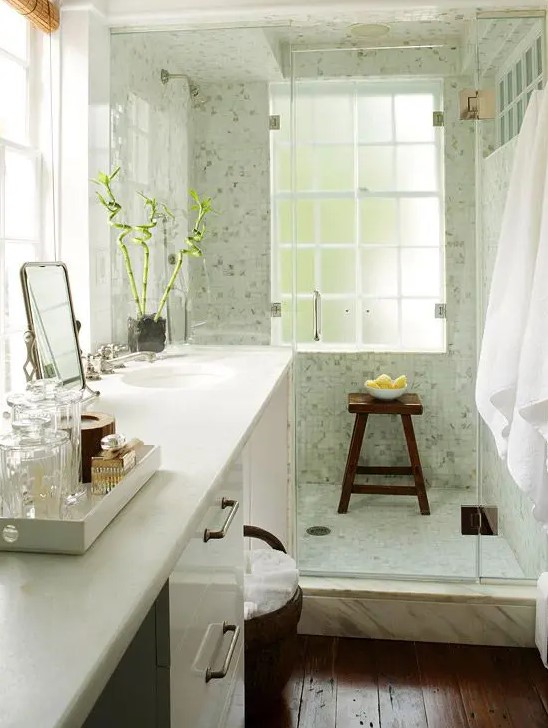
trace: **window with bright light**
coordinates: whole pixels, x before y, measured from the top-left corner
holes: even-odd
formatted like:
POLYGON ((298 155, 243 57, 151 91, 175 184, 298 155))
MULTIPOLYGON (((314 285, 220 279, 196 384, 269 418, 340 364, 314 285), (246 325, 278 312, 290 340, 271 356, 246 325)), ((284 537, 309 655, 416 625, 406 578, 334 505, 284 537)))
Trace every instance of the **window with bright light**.
POLYGON ((544 38, 541 30, 537 29, 518 46, 498 75, 496 81, 498 111, 497 120, 498 146, 504 145, 518 134, 521 128, 527 107, 534 91, 544 89, 544 38))
POLYGON ((275 320, 273 338, 276 343, 290 343, 293 335, 292 316, 296 312, 295 334, 297 342, 328 350, 352 348, 375 351, 443 351, 445 347, 445 322, 436 316, 436 305, 444 301, 443 129, 434 126, 434 112, 443 110, 442 83, 437 81, 391 80, 297 82, 295 92, 295 139, 293 176, 290 112, 290 88, 288 84, 271 85, 271 111, 281 118, 281 130, 272 132, 273 298, 282 302, 282 318, 275 320), (320 341, 314 343, 313 291, 319 292, 320 341))
POLYGON ((46 248, 44 228, 43 169, 43 156, 41 148, 44 136, 42 107, 44 95, 42 68, 44 40, 30 26, 28 20, 0 1, 0 275, 3 279, 0 294, 0 393, 21 384, 23 365, 27 355, 22 335, 27 325, 19 275, 20 266, 26 261, 42 259, 46 248))

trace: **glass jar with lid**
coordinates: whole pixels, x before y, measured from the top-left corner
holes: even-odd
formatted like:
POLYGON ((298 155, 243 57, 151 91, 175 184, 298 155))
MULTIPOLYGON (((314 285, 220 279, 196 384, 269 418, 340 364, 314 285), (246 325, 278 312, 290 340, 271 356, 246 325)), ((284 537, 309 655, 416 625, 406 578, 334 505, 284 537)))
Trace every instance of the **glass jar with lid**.
POLYGON ((13 422, 12 432, 0 438, 0 492, 3 517, 23 518, 54 519, 61 518, 65 499, 69 487, 71 463, 71 448, 68 433, 52 430, 49 413, 36 411, 13 422))

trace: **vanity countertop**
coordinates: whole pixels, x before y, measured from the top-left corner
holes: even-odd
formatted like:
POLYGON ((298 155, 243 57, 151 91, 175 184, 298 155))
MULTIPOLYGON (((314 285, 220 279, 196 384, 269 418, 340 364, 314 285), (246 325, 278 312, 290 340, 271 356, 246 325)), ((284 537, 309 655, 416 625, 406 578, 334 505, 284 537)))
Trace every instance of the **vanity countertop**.
POLYGON ((291 350, 268 347, 191 347, 182 356, 153 364, 131 364, 122 372, 92 384, 102 392, 92 409, 111 412, 116 415, 118 431, 162 447, 162 468, 120 514, 84 556, 0 553, 0 654, 2 658, 2 678, 0 682, 0 728, 77 728, 83 722, 179 558, 203 509, 207 497, 241 449, 291 362, 291 350), (150 375, 157 378, 154 386, 132 386, 128 380, 145 381, 151 365, 150 375), (182 370, 178 388, 169 386, 182 370))

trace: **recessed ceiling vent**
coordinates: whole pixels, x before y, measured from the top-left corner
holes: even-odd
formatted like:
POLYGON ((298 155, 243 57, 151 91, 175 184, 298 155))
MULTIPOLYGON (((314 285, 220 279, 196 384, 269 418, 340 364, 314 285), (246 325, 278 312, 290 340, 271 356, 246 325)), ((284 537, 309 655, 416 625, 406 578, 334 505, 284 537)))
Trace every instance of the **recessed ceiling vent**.
POLYGON ((381 38, 387 36, 391 30, 390 26, 383 24, 353 24, 350 28, 351 35, 357 38, 381 38))

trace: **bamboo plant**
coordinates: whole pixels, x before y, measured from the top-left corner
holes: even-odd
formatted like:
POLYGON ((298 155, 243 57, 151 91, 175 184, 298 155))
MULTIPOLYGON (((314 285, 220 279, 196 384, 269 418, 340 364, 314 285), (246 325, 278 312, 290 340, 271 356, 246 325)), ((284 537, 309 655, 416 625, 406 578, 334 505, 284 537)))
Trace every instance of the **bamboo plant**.
MULTIPOLYGON (((123 209, 112 189, 112 183, 120 171, 120 167, 116 167, 110 175, 102 172, 92 181, 102 188, 102 192, 97 191, 97 196, 100 203, 108 212, 109 223, 118 233, 117 243, 122 255, 132 294, 139 318, 146 316, 150 259, 150 243, 153 231, 162 215, 174 219, 174 213, 163 203, 159 203, 156 198, 151 198, 142 193, 138 193, 144 201, 146 221, 138 225, 129 224, 123 217, 123 209), (128 248, 128 242, 141 247, 143 255, 143 273, 140 293, 139 293, 128 248)), ((184 247, 179 249, 174 269, 163 293, 153 320, 158 321, 165 306, 169 295, 175 284, 184 261, 184 256, 203 257, 203 251, 201 246, 206 230, 205 217, 213 211, 211 198, 201 198, 195 190, 190 189, 189 193, 194 201, 190 209, 196 211, 196 217, 192 232, 184 241, 184 247)))

